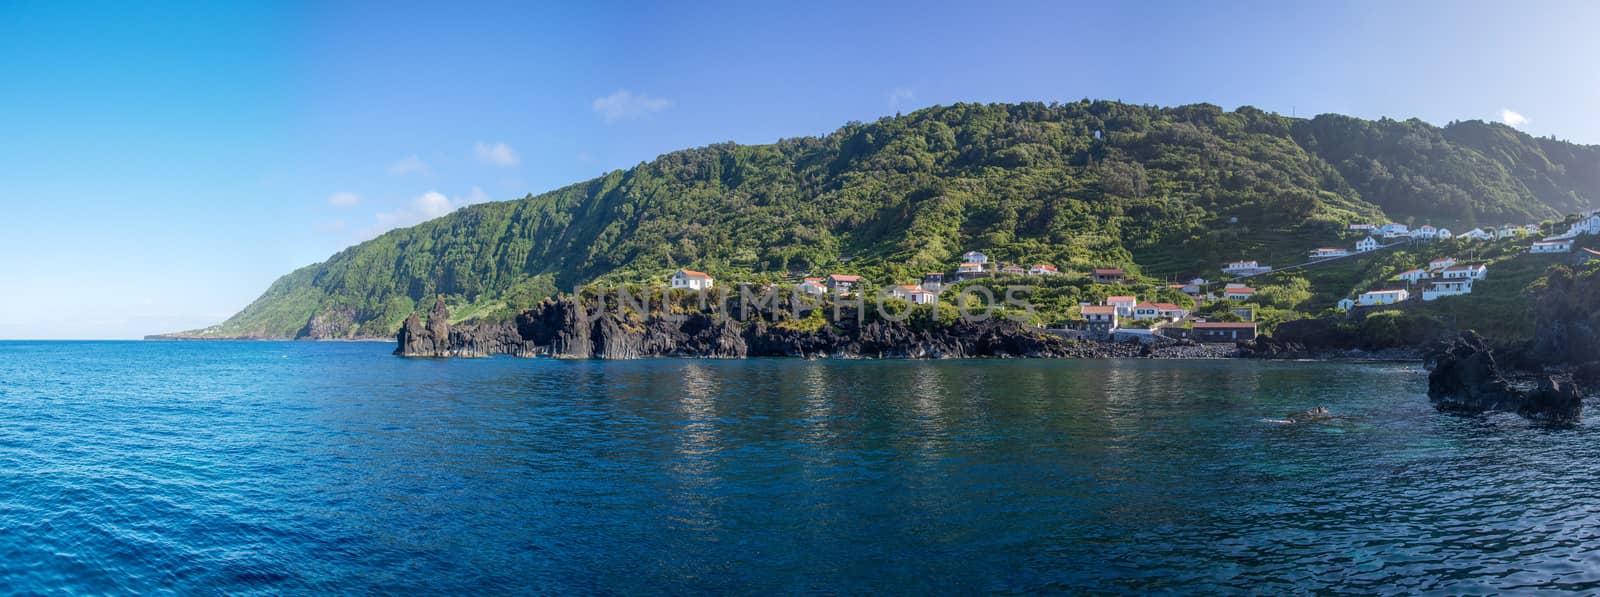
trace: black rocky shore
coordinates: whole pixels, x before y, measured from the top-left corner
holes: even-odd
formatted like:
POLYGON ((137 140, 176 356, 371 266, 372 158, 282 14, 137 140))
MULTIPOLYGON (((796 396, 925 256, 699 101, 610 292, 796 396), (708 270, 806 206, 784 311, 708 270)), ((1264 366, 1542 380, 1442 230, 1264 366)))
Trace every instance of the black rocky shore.
POLYGON ((594 301, 564 297, 547 300, 509 321, 450 326, 449 312, 442 301, 436 302, 426 322, 415 314, 406 320, 398 334, 396 356, 437 358, 505 355, 575 359, 631 359, 657 357, 720 358, 779 357, 852 359, 1049 358, 1229 358, 1241 355, 1238 346, 1174 341, 1153 345, 1072 340, 1050 334, 1038 328, 1002 318, 934 324, 861 317, 848 308, 832 324, 813 327, 786 325, 777 310, 759 311, 746 320, 703 311, 652 310, 646 315, 619 309, 596 310, 594 301))

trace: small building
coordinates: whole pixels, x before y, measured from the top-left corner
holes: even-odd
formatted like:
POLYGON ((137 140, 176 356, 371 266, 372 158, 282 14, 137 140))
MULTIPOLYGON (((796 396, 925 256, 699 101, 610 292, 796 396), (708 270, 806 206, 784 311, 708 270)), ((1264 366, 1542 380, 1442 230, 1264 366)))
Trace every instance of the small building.
POLYGON ((1380 244, 1374 237, 1368 236, 1357 242, 1355 246, 1358 253, 1370 252, 1379 248, 1380 244))
POLYGON ((1534 254, 1553 253, 1571 253, 1573 246, 1573 239, 1562 239, 1560 240, 1551 240, 1534 242, 1531 247, 1529 252, 1534 254))
POLYGON ((1160 318, 1159 308, 1153 303, 1147 302, 1143 302, 1136 305, 1131 312, 1131 318, 1138 320, 1143 320, 1156 319, 1160 318))
POLYGON ((1409 228, 1406 224, 1392 223, 1388 223, 1379 228, 1379 232, 1386 238, 1392 238, 1400 236, 1405 236, 1409 235, 1409 228))
POLYGON ((1019 266, 1013 265, 1008 265, 1001 268, 1000 273, 1008 275, 1023 275, 1027 273, 1027 270, 1019 266))
POLYGON ((906 300, 914 304, 931 304, 936 301, 937 295, 916 285, 898 285, 891 290, 891 295, 895 298, 906 300))
POLYGON ((1358 296, 1357 303, 1358 306, 1377 306, 1398 304, 1409 299, 1410 295, 1409 291, 1402 289, 1397 290, 1385 290, 1369 291, 1358 296))
POLYGON ((1429 262, 1428 270, 1436 271, 1441 270, 1456 265, 1456 260, 1452 257, 1443 257, 1441 258, 1434 259, 1429 262))
POLYGON ((975 263, 981 266, 989 262, 989 258, 984 254, 978 251, 969 251, 962 254, 961 261, 965 263, 975 263))
POLYGON ((1238 276, 1249 276, 1267 273, 1273 269, 1270 266, 1264 265, 1254 260, 1242 260, 1229 263, 1220 270, 1228 274, 1238 276))
POLYGON ((1190 336, 1196 341, 1205 343, 1234 342, 1253 340, 1256 336, 1257 324, 1249 322, 1198 322, 1193 324, 1190 336))
POLYGON ((834 294, 842 296, 852 293, 859 285, 862 277, 855 275, 832 274, 827 277, 826 283, 828 290, 834 294))
POLYGON ((1494 233, 1479 228, 1475 228, 1465 233, 1460 237, 1472 240, 1485 241, 1494 240, 1495 236, 1494 233))
POLYGON ((1357 302, 1351 298, 1347 297, 1340 300, 1336 303, 1336 309, 1340 311, 1347 312, 1354 308, 1357 302))
POLYGON ((922 279, 921 286, 925 289, 934 292, 941 292, 945 284, 944 273, 940 272, 927 272, 922 279))
POLYGON ((1319 248, 1311 251, 1311 259, 1325 259, 1343 257, 1347 256, 1351 254, 1348 249, 1338 248, 1319 248))
POLYGON ((1121 268, 1097 268, 1093 270, 1092 275, 1095 282, 1104 284, 1119 283, 1125 279, 1126 274, 1121 268))
POLYGON ((1415 284, 1423 280, 1431 279, 1434 276, 1429 271, 1422 269, 1414 269, 1401 273, 1398 277, 1402 280, 1415 284))
POLYGON ((1357 232, 1370 232, 1376 229, 1375 225, 1368 223, 1355 223, 1348 226, 1347 230, 1357 232))
POLYGON ((1091 306, 1083 306, 1081 310, 1086 323, 1084 328, 1089 331, 1110 332, 1118 328, 1118 308, 1111 306, 1091 306))
POLYGON ((1523 227, 1526 233, 1532 235, 1539 235, 1542 231, 1540 225, 1536 224, 1528 224, 1523 227))
POLYGON ((1032 275, 1055 275, 1059 273, 1058 269, 1055 266, 1046 264, 1034 264, 1029 269, 1028 273, 1032 275))
POLYGON ((712 289, 714 283, 714 278, 704 272, 682 269, 673 274, 670 279, 670 288, 675 289, 702 290, 712 289))
POLYGON ((1179 320, 1187 316, 1189 311, 1181 306, 1171 303, 1156 303, 1157 312, 1159 317, 1174 321, 1179 320))
POLYGON ((1106 305, 1116 308, 1120 316, 1131 316, 1133 310, 1138 303, 1137 298, 1133 296, 1119 295, 1107 297, 1106 305))
POLYGON ((1441 277, 1445 279, 1471 279, 1480 280, 1485 278, 1487 269, 1485 264, 1468 264, 1466 265, 1457 265, 1449 267, 1443 270, 1441 277))
POLYGON ((1510 239, 1518 237, 1525 234, 1525 230, 1519 227, 1507 225, 1499 228, 1495 235, 1495 239, 1510 239))
POLYGON ((1437 231, 1436 238, 1440 240, 1450 240, 1453 236, 1452 232, 1446 228, 1440 227, 1437 231))
POLYGON ((1209 282, 1202 278, 1195 278, 1181 285, 1181 291, 1188 295, 1196 295, 1200 294, 1209 282))
POLYGON ((1411 238, 1426 239, 1430 240, 1438 238, 1438 228, 1431 225, 1424 225, 1412 231, 1411 238))
POLYGON ((1251 322, 1255 321, 1255 307, 1231 307, 1228 311, 1242 320, 1246 322, 1251 322))
POLYGON ((1224 289, 1224 299, 1239 301, 1251 300, 1256 292, 1255 289, 1248 287, 1235 287, 1224 289))
POLYGON ((801 283, 797 285, 797 290, 803 294, 812 295, 822 295, 827 293, 827 286, 822 278, 810 277, 804 279, 801 283))
POLYGON ((1464 295, 1472 293, 1473 280, 1469 278, 1435 281, 1431 287, 1425 290, 1422 295, 1422 301, 1433 301, 1443 297, 1464 295))

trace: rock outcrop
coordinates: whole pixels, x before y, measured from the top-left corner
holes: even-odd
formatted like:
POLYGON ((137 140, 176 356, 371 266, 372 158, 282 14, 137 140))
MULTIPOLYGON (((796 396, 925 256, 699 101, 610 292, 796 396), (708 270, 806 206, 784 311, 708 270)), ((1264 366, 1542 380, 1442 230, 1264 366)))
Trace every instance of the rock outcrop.
POLYGON ((1184 344, 1168 346, 1076 341, 1045 333, 1040 329, 1002 318, 944 323, 862 317, 847 308, 841 318, 818 325, 796 325, 794 320, 769 309, 745 321, 716 312, 655 309, 645 315, 636 311, 608 309, 598 313, 594 299, 564 297, 545 301, 510 322, 450 326, 449 313, 442 301, 436 302, 426 321, 415 315, 408 318, 397 335, 397 355, 412 357, 478 357, 499 354, 577 359, 629 359, 655 357, 732 358, 765 357, 834 358, 1142 358, 1217 358, 1238 356, 1234 346, 1184 344))
POLYGON ((1579 420, 1582 410, 1582 394, 1571 380, 1542 373, 1534 379, 1535 387, 1526 388, 1505 375, 1496 361, 1493 351, 1476 333, 1469 331, 1432 349, 1427 359, 1434 366, 1429 378, 1429 399, 1439 410, 1457 412, 1475 412, 1496 411, 1515 412, 1529 418, 1557 423, 1566 423, 1579 420))

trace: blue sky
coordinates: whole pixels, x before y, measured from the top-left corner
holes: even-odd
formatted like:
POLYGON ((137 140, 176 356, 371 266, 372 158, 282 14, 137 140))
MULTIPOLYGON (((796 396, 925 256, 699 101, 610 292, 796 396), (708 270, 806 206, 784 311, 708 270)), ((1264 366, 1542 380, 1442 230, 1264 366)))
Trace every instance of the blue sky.
POLYGON ((121 338, 219 323, 260 294, 275 278, 394 226, 408 225, 473 201, 516 199, 639 163, 672 150, 724 141, 763 143, 944 102, 1103 99, 1170 105, 1208 101, 1231 109, 1245 104, 1302 117, 1331 111, 1366 117, 1503 120, 1531 133, 1600 144, 1600 66, 1600 3, 1355 2, 1286 7, 1277 2, 1201 3, 857 2, 785 3, 414 3, 4 3, 0 9, 0 179, 4 183, 5 231, 0 236, 0 338, 121 338))

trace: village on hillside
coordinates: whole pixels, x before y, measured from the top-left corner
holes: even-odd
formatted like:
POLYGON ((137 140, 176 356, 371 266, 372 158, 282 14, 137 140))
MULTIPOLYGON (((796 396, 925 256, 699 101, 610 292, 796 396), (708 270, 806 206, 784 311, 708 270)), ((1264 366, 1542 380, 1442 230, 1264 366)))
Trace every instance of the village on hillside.
MULTIPOLYGON (((1600 234, 1600 210, 1583 213, 1559 235, 1543 236, 1540 225, 1476 228, 1457 235, 1447 228, 1426 225, 1413 229, 1404 224, 1349 224, 1344 233, 1355 241, 1347 247, 1322 247, 1310 251, 1306 262, 1278 269, 1259 260, 1243 259, 1220 265, 1216 281, 1198 277, 1175 283, 1158 284, 1113 267, 1094 267, 1074 274, 1108 290, 1145 288, 1144 297, 1136 293, 1106 294, 1103 300, 1078 303, 1064 319, 1037 324, 1043 329, 1078 338, 1152 341, 1159 338, 1229 343, 1252 339, 1257 335, 1256 306, 1258 291, 1248 280, 1270 274, 1320 267, 1415 243, 1454 241, 1450 246, 1466 251, 1472 243, 1506 241, 1533 236, 1526 254, 1571 254, 1579 236, 1600 234), (1185 298, 1184 304, 1157 296, 1162 289, 1179 293, 1171 296, 1185 298), (1205 316, 1199 312, 1207 305, 1222 306, 1205 316)), ((1474 285, 1488 278, 1489 264, 1446 255, 1413 264, 1381 285, 1351 294, 1326 307, 1339 312, 1403 305, 1416 300, 1426 302, 1473 293, 1474 285)), ((942 293, 973 280, 1059 276, 1063 272, 1048 263, 1000 264, 979 249, 963 252, 951 271, 925 273, 918 281, 893 283, 882 287, 887 296, 914 305, 938 305, 942 293)), ((797 292, 814 297, 852 297, 870 287, 860 274, 830 273, 824 276, 803 276, 793 286, 797 292)), ((695 291, 713 289, 716 280, 705 272, 683 269, 671 274, 669 288, 695 291)), ((1586 250, 1581 259, 1598 258, 1600 253, 1586 250)))

